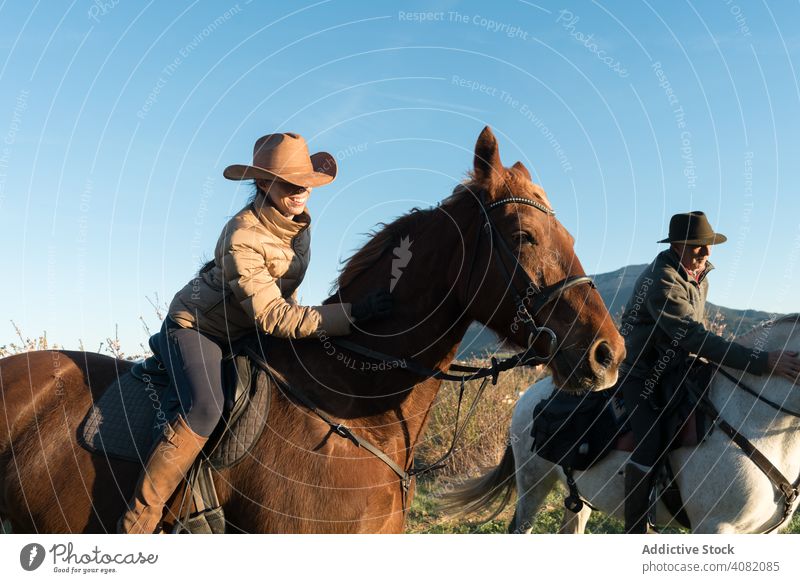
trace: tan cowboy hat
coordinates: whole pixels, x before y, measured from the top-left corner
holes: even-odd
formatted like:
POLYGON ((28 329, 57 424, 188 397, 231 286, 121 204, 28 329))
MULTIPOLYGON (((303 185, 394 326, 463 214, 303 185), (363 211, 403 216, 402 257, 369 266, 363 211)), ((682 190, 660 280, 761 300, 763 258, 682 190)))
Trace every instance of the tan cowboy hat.
POLYGON ((295 133, 280 133, 263 136, 255 142, 252 165, 243 165, 239 164, 228 166, 223 173, 224 177, 233 180, 260 179, 278 179, 297 186, 315 187, 327 184, 334 180, 337 172, 337 164, 335 158, 327 152, 320 152, 310 155, 306 142, 301 136, 295 133))
POLYGON ((693 211, 693 212, 677 214, 672 217, 670 221, 668 238, 657 242, 660 243, 680 243, 690 245, 714 245, 727 241, 727 237, 722 234, 714 232, 705 214, 700 211, 693 211))

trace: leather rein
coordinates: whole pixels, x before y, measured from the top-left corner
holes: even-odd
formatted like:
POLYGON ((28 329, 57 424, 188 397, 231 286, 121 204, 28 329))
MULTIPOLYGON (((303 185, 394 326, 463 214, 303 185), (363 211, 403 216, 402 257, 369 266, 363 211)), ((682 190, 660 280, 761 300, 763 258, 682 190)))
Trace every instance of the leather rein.
MULTIPOLYGON (((800 475, 792 484, 785 476, 755 445, 724 419, 704 392, 698 404, 709 416, 713 424, 717 426, 736 443, 745 454, 765 475, 782 495, 784 502, 783 516, 777 522, 761 534, 767 534, 779 527, 782 523, 790 517, 794 503, 800 494, 800 475)), ((777 411, 796 418, 800 418, 800 412, 789 409, 765 397, 744 383, 742 377, 738 378, 721 368, 716 370, 736 386, 777 411)))
MULTIPOLYGON (((525 304, 525 299, 514 286, 513 275, 504 262, 500 260, 508 285, 514 296, 518 315, 522 315, 521 321, 530 331, 528 349, 501 360, 491 357, 491 366, 477 367, 452 362, 446 371, 436 368, 428 368, 410 359, 400 358, 374 350, 341 338, 330 338, 333 344, 367 358, 386 363, 404 362, 403 368, 426 379, 431 378, 461 382, 453 437, 449 450, 436 461, 424 467, 404 469, 373 443, 353 432, 350 427, 335 420, 306 396, 286 383, 278 382, 282 389, 302 404, 312 413, 329 426, 331 432, 349 440, 355 445, 364 449, 388 466, 400 479, 403 514, 407 509, 407 498, 412 478, 442 468, 453 453, 458 440, 465 430, 490 379, 493 385, 497 384, 500 373, 523 365, 547 363, 557 352, 557 335, 549 327, 535 325, 534 318, 543 307, 557 299, 567 290, 577 285, 586 284, 595 287, 592 279, 585 275, 572 275, 550 286, 539 287, 530 278, 500 234, 490 217, 489 211, 507 204, 524 204, 533 207, 549 216, 554 216, 556 212, 541 203, 525 198, 510 196, 486 205, 481 199, 481 209, 486 221, 476 237, 476 243, 467 283, 468 292, 482 233, 485 229, 490 235, 492 257, 497 246, 510 261, 516 273, 520 273, 526 284, 527 295, 535 297, 531 303, 532 314, 525 304), (463 422, 459 425, 466 381, 484 379, 471 403, 463 422), (532 343, 541 333, 549 337, 548 351, 544 354, 534 354, 532 343), (464 374, 451 374, 451 371, 464 374)), ((269 366, 254 349, 249 347, 245 350, 258 366, 269 373, 269 366)))

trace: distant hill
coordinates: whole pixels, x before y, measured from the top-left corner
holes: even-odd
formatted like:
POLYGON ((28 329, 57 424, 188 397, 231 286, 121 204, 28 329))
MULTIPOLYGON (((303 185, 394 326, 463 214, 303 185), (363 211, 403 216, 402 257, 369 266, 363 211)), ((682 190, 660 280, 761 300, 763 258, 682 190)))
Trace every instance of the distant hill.
MULTIPOLYGON (((623 267, 614 271, 593 276, 597 288, 603 300, 616 321, 620 318, 625 305, 632 294, 635 281, 648 265, 642 264, 623 267)), ((717 312, 721 315, 726 325, 726 333, 738 336, 748 331, 754 326, 774 316, 779 317, 783 314, 771 314, 767 312, 749 309, 741 310, 718 306, 709 302, 707 306, 707 317, 712 320, 717 312)), ((478 323, 473 323, 468 330, 460 346, 457 358, 462 359, 481 356, 501 351, 498 336, 478 323)))
POLYGON ((462 360, 471 358, 484 357, 488 354, 494 354, 501 351, 501 343, 497 335, 492 331, 477 322, 473 322, 468 329, 459 347, 456 358, 462 360))
MULTIPOLYGON (((621 316, 625 305, 633 292, 635 281, 648 265, 642 264, 623 267, 615 271, 594 276, 597 287, 612 316, 618 321, 621 316)), ((722 315, 727 326, 726 331, 736 336, 746 333, 753 327, 773 316, 779 317, 784 314, 771 314, 767 312, 749 309, 741 310, 720 306, 707 301, 707 316, 711 321, 717 312, 722 315)))

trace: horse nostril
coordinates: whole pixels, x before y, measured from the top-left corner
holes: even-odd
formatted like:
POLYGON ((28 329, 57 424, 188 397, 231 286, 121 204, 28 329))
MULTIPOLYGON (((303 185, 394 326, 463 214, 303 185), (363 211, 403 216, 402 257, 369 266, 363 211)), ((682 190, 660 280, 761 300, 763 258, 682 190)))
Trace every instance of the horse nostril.
POLYGON ((593 355, 593 361, 604 369, 608 368, 612 365, 614 354, 608 342, 604 341, 600 341, 596 346, 593 355))

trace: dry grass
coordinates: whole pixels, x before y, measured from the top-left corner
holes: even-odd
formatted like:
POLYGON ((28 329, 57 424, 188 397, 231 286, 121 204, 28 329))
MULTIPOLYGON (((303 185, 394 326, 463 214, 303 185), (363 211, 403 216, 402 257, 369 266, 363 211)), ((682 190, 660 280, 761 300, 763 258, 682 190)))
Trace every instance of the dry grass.
MULTIPOLYGON (((11 319, 11 323, 19 342, 12 342, 0 346, 0 358, 22 353, 41 350, 63 350, 65 346, 58 344, 50 344, 47 337, 47 332, 43 331, 41 335, 32 337, 25 335, 17 324, 11 319)), ((95 352, 100 353, 107 353, 118 359, 129 360, 138 360, 146 358, 152 354, 148 347, 140 343, 138 352, 130 353, 124 352, 118 334, 118 326, 115 325, 115 333, 113 337, 107 337, 105 341, 100 343, 95 352)), ((155 292, 153 300, 148 296, 144 296, 151 305, 159 322, 163 321, 169 307, 155 292)), ((153 333, 142 316, 138 317, 148 337, 153 333)), ((78 351, 86 351, 83 341, 78 339, 78 351)))
MULTIPOLYGON (((512 412, 519 397, 543 373, 530 367, 523 367, 502 373, 496 386, 492 386, 490 380, 473 416, 456 446, 447 466, 437 472, 437 477, 454 477, 474 474, 482 468, 497 465, 508 441, 508 434, 512 412)), ((418 467, 435 462, 450 448, 455 428, 460 382, 444 382, 434 404, 423 442, 418 445, 416 454, 418 467)), ((465 387, 460 424, 462 423, 482 381, 471 381, 465 387)), ((469 363, 476 366, 487 362, 477 360, 469 363)))

